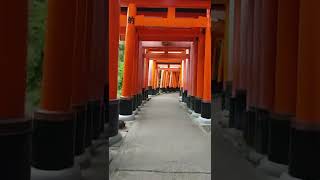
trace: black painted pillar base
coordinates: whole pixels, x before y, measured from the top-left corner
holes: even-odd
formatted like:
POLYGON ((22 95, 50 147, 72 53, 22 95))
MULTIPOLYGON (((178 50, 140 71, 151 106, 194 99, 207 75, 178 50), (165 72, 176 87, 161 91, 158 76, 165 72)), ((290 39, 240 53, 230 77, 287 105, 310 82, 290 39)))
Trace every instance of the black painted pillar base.
POLYGON ((229 118, 229 128, 235 128, 235 114, 236 116, 235 110, 236 112, 235 108, 236 104, 236 99, 235 97, 231 97, 230 99, 230 103, 229 118))
POLYGON ((149 90, 147 88, 144 92, 144 100, 148 100, 149 90))
POLYGON ((221 109, 222 111, 226 109, 226 93, 227 92, 223 91, 221 93, 221 109))
POLYGON ((138 94, 137 95, 137 107, 141 106, 142 102, 142 97, 140 93, 138 94))
POLYGON ((245 119, 246 109, 246 91, 244 90, 237 90, 236 93, 235 111, 235 127, 240 130, 244 130, 246 122, 245 124, 246 117, 245 119))
POLYGON ((136 94, 135 97, 135 109, 136 111, 139 105, 139 94, 136 94))
POLYGON ((101 106, 100 108, 101 112, 100 115, 101 113, 100 124, 100 134, 103 134, 104 132, 104 125, 107 120, 105 120, 109 117, 107 117, 108 113, 106 110, 107 108, 107 104, 108 103, 104 102, 100 104, 102 105, 101 106))
MULTIPOLYGON (((137 107, 137 98, 135 94, 132 99, 132 111, 135 111, 137 107)), ((121 107, 121 106, 120 105, 120 107, 121 107)))
POLYGON ((156 90, 154 89, 150 90, 152 91, 151 95, 156 95, 156 90))
POLYGON ((224 93, 225 91, 225 108, 226 110, 230 110, 230 99, 232 96, 232 81, 227 81, 226 83, 226 87, 224 93))
POLYGON ((30 120, 20 119, 11 119, 7 120, 0 120, 0 142, 1 146, 0 151, 0 157, 1 161, 0 166, 0 175, 1 179, 6 180, 30 180, 30 175, 31 167, 30 169, 31 155, 31 128, 32 128, 30 120))
POLYGON ((118 100, 111 100, 110 99, 108 107, 109 105, 108 112, 109 116, 108 116, 109 121, 107 125, 106 133, 107 137, 111 137, 116 135, 118 134, 119 126, 119 107, 120 101, 118 100))
POLYGON ((100 100, 96 100, 91 103, 92 109, 90 112, 92 112, 91 118, 92 116, 93 120, 93 140, 97 140, 99 138, 101 131, 101 127, 102 123, 101 125, 102 120, 101 122, 102 117, 101 114, 102 116, 101 102, 100 100))
POLYGON ((293 124, 290 131, 291 138, 290 139, 289 165, 289 174, 294 177, 306 180, 319 180, 320 178, 319 164, 320 160, 320 130, 318 125, 310 127, 308 125, 304 127, 293 124))
POLYGON ((139 106, 143 105, 142 104, 144 95, 143 94, 143 90, 139 95, 139 106))
POLYGON ((142 100, 146 100, 146 89, 144 87, 142 90, 142 100))
POLYGON ((256 118, 255 139, 255 149, 258 153, 262 154, 266 154, 268 153, 268 149, 269 123, 269 112, 265 110, 257 108, 256 114, 256 118))
POLYGON ((133 98, 120 98, 120 112, 119 110, 120 115, 132 115, 133 109, 133 98))
POLYGON ((75 105, 72 107, 76 124, 75 129, 75 155, 78 156, 84 153, 85 151, 85 145, 86 133, 87 117, 86 112, 87 114, 87 106, 85 105, 75 105))
POLYGON ((153 95, 153 91, 152 86, 148 86, 148 95, 153 95))
POLYGON ((188 108, 190 109, 191 107, 191 96, 187 96, 186 99, 186 103, 188 108))
POLYGON ((244 133, 244 137, 246 141, 247 145, 251 146, 249 147, 254 147, 255 132, 256 124, 256 109, 254 107, 250 107, 246 113, 246 127, 244 133))
POLYGON ((268 143, 269 141, 268 154, 268 159, 273 162, 286 165, 289 163, 288 155, 289 153, 289 144, 290 128, 290 124, 292 117, 284 115, 274 114, 270 114, 269 127, 269 138, 268 143))
POLYGON ((209 102, 210 103, 205 102, 201 102, 201 116, 202 118, 211 119, 211 103, 209 102))
POLYGON ((33 128, 34 128, 32 142, 32 166, 38 169, 45 170, 60 170, 69 168, 73 167, 74 163, 74 146, 75 124, 74 118, 72 112, 52 112, 40 110, 34 113, 33 128))
POLYGON ((136 96, 137 105, 136 108, 137 108, 141 105, 140 102, 140 96, 139 92, 136 96))
POLYGON ((194 96, 190 96, 190 109, 193 110, 194 110, 194 105, 195 97, 194 96))
POLYGON ((194 102, 194 109, 195 113, 201 114, 201 102, 202 102, 200 98, 199 97, 195 97, 194 102))
POLYGON ((87 112, 86 110, 86 124, 85 141, 85 148, 87 148, 92 145, 93 133, 93 117, 92 119, 93 111, 93 105, 94 107, 93 103, 94 103, 93 101, 89 101, 86 108, 87 112))
POLYGON ((186 90, 184 91, 183 92, 182 101, 186 103, 187 103, 187 93, 188 95, 187 90, 186 90))

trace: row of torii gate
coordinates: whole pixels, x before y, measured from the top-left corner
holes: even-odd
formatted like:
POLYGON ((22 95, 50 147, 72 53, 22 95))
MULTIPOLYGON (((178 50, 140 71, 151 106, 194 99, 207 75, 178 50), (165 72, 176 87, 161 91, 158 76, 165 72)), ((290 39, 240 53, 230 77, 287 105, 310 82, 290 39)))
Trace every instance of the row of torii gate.
POLYGON ((193 97, 203 106, 198 112, 205 118, 210 119, 211 91, 211 0, 176 0, 172 1, 122 0, 95 0, 49 0, 46 28, 40 105, 31 118, 25 116, 26 71, 28 15, 30 5, 28 0, 11 0, 0 6, 0 22, 2 26, 0 30, 0 82, 6 86, 0 89, 0 150, 0 179, 28 180, 33 179, 79 179, 80 175, 79 165, 83 168, 87 165, 93 150, 102 142, 106 142, 109 137, 115 136, 118 132, 119 115, 130 115, 141 102, 146 99, 148 94, 156 94, 160 88, 178 88, 184 92, 185 101, 192 102, 186 99, 193 97), (119 102, 117 97, 118 55, 119 38, 125 41, 125 58, 122 94, 119 102), (143 8, 155 8, 146 13, 143 8), (157 8, 162 8, 160 12, 152 12, 157 8), (189 12, 189 8, 202 10, 189 12), (156 41, 166 42, 158 45, 156 41))
MULTIPOLYGON (((211 52, 211 5, 210 1, 201 1, 201 3, 191 2, 186 7, 201 10, 195 13, 177 11, 178 7, 168 7, 164 4, 157 7, 164 8, 164 11, 154 12, 154 9, 137 11, 137 8, 150 7, 150 2, 140 1, 136 2, 132 1, 124 12, 121 12, 120 19, 120 37, 125 40, 125 52, 124 71, 122 93, 120 100, 120 115, 133 116, 133 112, 142 101, 143 96, 145 101, 148 94, 156 94, 160 88, 171 88, 175 81, 175 88, 180 87, 183 89, 185 98, 190 99, 189 107, 193 107, 194 101, 196 105, 197 113, 202 114, 204 118, 211 119, 211 52), (169 68, 174 64, 180 64, 180 68, 169 68), (180 75, 177 77, 173 71, 178 71, 180 75), (163 66, 168 65, 167 69, 159 66, 163 66), (142 43, 148 41, 147 46, 142 43)), ((111 99, 117 99, 116 87, 117 83, 117 74, 114 70, 110 76, 110 82, 114 82, 110 86, 111 91, 109 95, 111 99)), ((113 37, 115 51, 117 47, 118 39, 118 31, 115 29, 113 37)), ((117 58, 110 59, 113 68, 117 68, 117 58)), ((118 17, 115 17, 114 24, 117 24, 118 17)), ((113 117, 115 117, 114 121, 118 121, 116 113, 113 117)), ((115 107, 118 103, 112 103, 115 107)))
POLYGON ((316 21, 320 16, 319 9, 320 1, 316 0, 228 0, 226 4, 226 20, 229 27, 227 38, 229 43, 229 53, 225 53, 226 73, 224 77, 226 99, 229 105, 230 114, 229 127, 241 130, 247 144, 255 155, 248 157, 258 162, 258 168, 277 178, 283 179, 294 179, 313 180, 320 179, 319 167, 314 165, 320 161, 320 136, 319 130, 320 110, 319 97, 320 83, 319 79, 320 75, 319 46, 320 38, 319 34, 320 26, 316 21))

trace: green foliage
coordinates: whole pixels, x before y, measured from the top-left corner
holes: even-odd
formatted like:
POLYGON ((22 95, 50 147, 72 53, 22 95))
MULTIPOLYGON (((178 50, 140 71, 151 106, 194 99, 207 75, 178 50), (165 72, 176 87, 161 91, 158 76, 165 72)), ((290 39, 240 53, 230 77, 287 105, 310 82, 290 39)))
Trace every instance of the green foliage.
POLYGON ((119 59, 118 63, 119 61, 118 70, 118 96, 120 96, 122 87, 123 77, 124 60, 124 49, 125 47, 123 41, 121 41, 119 45, 119 59))
POLYGON ((42 74, 42 66, 43 52, 44 44, 45 22, 47 14, 47 0, 32 0, 30 4, 29 17, 28 43, 28 51, 27 82, 27 102, 28 106, 35 106, 39 103, 40 97, 40 85, 42 74))

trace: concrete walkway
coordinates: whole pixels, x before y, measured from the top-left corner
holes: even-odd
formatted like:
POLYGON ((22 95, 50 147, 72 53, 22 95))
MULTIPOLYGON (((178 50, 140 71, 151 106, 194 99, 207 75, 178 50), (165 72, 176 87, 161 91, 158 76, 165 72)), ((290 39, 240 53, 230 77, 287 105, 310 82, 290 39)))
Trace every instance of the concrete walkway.
POLYGON ((237 142, 237 138, 230 138, 230 129, 221 127, 217 122, 224 122, 228 120, 220 110, 220 100, 218 97, 215 101, 212 107, 212 116, 214 120, 212 127, 212 134, 213 142, 212 146, 213 150, 212 158, 213 164, 213 179, 218 180, 271 180, 275 180, 275 178, 267 176, 264 172, 259 171, 255 168, 253 164, 248 161, 245 157, 246 152, 242 152, 242 148, 238 147, 241 142, 237 142))
POLYGON ((191 120, 183 108, 179 105, 178 94, 174 94, 165 94, 154 97, 142 108, 133 125, 130 129, 120 149, 118 156, 110 163, 110 170, 115 169, 110 176, 112 180, 202 180, 211 180, 211 137, 207 135, 202 131, 191 120))
POLYGON ((212 145, 213 151, 213 178, 216 180, 225 180, 223 179, 232 180, 272 180, 275 178, 267 177, 264 173, 257 170, 249 161, 245 159, 239 151, 237 151, 233 144, 223 137, 223 133, 222 133, 220 128, 213 128, 213 147, 212 145))

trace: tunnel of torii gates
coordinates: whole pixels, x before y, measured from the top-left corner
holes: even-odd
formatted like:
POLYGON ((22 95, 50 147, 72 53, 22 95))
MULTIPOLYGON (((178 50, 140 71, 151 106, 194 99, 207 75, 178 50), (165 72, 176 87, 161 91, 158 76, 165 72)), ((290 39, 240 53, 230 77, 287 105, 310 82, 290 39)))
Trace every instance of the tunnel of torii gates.
POLYGON ((319 47, 320 37, 319 33, 320 25, 314 22, 320 17, 318 9, 320 1, 316 0, 226 0, 220 4, 224 13, 225 21, 224 48, 221 52, 222 56, 222 76, 216 80, 223 83, 223 101, 230 112, 229 127, 241 130, 248 146, 252 148, 255 153, 266 157, 265 161, 260 161, 259 167, 269 173, 285 179, 294 179, 313 180, 320 179, 319 163, 320 159, 320 138, 319 134, 320 116, 320 62, 319 47))
MULTIPOLYGON (((132 1, 109 1, 109 5, 105 0, 90 1, 86 0, 49 0, 46 27, 42 85, 40 106, 31 119, 25 116, 26 62, 27 52, 28 0, 10 0, 0 6, 0 23, 4 28, 0 28, 0 81, 2 85, 0 91, 0 160, 0 179, 30 180, 31 167, 42 170, 65 170, 74 167, 77 159, 86 153, 102 135, 106 137, 114 136, 118 130, 115 111, 125 111, 121 114, 131 114, 133 110, 133 98, 139 94, 153 93, 160 87, 166 86, 163 82, 159 84, 154 80, 160 77, 159 66, 153 65, 162 60, 159 56, 167 56, 166 60, 171 60, 167 49, 163 45, 143 47, 144 41, 153 41, 170 42, 174 48, 184 48, 178 56, 185 54, 180 63, 180 73, 178 87, 184 92, 184 101, 189 103, 192 96, 202 101, 201 111, 205 111, 211 101, 210 82, 207 78, 211 67, 214 71, 217 66, 209 60, 212 51, 215 62, 219 62, 218 78, 212 75, 214 81, 223 83, 223 93, 230 111, 230 125, 243 131, 248 145, 258 153, 265 155, 271 162, 288 166, 288 175, 301 179, 316 180, 320 178, 320 172, 317 165, 320 160, 320 139, 319 135, 320 115, 320 56, 317 52, 320 45, 320 24, 316 23, 320 16, 320 0, 230 0, 210 7, 210 2, 198 0, 151 1, 136 0, 132 1), (116 77, 111 75, 116 73, 119 36, 127 41, 125 53, 124 85, 120 104, 128 105, 118 109, 116 93, 116 77), (222 10, 225 16, 224 21, 210 27, 210 9, 214 12, 216 8, 222 10), (132 68, 143 68, 145 74, 151 61, 154 69, 150 77, 132 68), (166 8, 167 11, 154 13, 139 11, 143 8, 166 8), (193 13, 182 11, 188 8, 206 9, 195 17, 193 13), (196 75, 193 70, 195 62, 201 70, 197 70, 197 88, 193 89, 195 84, 192 80, 196 75), (159 48, 164 54, 151 53, 153 48, 159 48), (212 46, 210 47, 210 28, 213 29, 212 46), (127 7, 127 16, 121 11, 120 7, 127 7), (106 107, 109 96, 110 108, 106 107), (187 47, 181 44, 191 42, 187 47), (215 29, 222 26, 221 32, 215 29), (109 70, 106 61, 109 57, 109 70), (110 117, 106 117, 109 108, 110 117), (144 58, 135 58, 143 55, 144 51, 144 58), (158 56, 153 59, 147 56, 158 56), (147 18, 148 13, 153 17, 147 18), (145 64, 139 66, 137 62, 145 64), (193 58, 197 54, 199 58, 193 58)), ((208 116, 205 112, 200 116, 208 116)))
POLYGON ((211 30, 211 0, 195 1, 172 1, 180 3, 166 3, 159 1, 153 5, 150 1, 137 0, 131 1, 120 1, 120 13, 119 17, 113 17, 114 24, 120 24, 119 29, 115 28, 111 31, 111 37, 114 44, 109 48, 115 48, 109 52, 115 52, 118 48, 119 38, 125 41, 123 85, 120 99, 117 99, 117 91, 118 75, 117 70, 118 64, 118 60, 117 56, 109 59, 109 80, 110 84, 109 101, 111 112, 110 121, 117 122, 122 119, 133 119, 137 108, 141 105, 143 100, 147 100, 150 95, 156 95, 160 90, 165 92, 179 90, 183 101, 204 121, 211 121, 211 30))

